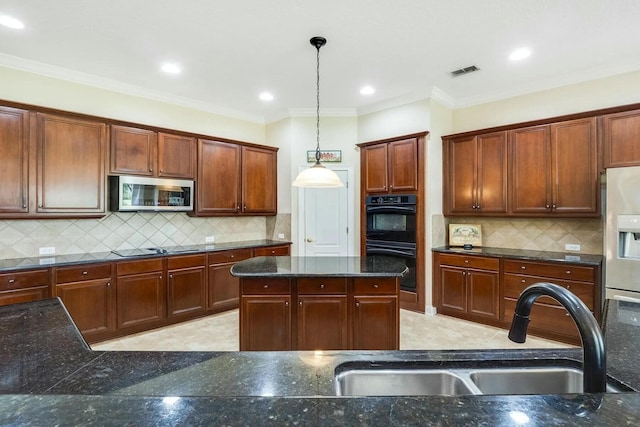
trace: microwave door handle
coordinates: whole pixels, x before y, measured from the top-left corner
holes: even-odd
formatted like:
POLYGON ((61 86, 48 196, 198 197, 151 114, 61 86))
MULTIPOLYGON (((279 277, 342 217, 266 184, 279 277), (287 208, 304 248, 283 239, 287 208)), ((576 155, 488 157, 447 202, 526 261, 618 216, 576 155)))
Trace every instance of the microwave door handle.
POLYGON ((415 206, 408 207, 402 206, 392 206, 394 207, 386 206, 366 206, 366 213, 398 213, 402 212, 411 213, 415 213, 416 209, 415 206))

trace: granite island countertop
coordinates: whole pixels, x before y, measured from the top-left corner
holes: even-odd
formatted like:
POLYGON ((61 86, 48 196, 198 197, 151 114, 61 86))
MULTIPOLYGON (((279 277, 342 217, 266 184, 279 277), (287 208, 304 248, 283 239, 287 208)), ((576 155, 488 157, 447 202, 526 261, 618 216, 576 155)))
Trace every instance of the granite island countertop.
MULTIPOLYGON (((460 351, 331 351, 320 354, 311 352, 96 352, 87 347, 58 299, 0 307, 0 343, 3 349, 3 362, 0 366, 0 425, 295 425, 424 425, 507 426, 526 419, 526 425, 638 425, 640 421, 640 393, 519 396, 494 395, 383 397, 335 397, 333 378, 336 367, 345 362, 389 361, 436 366, 462 362, 502 365, 518 360, 531 363, 564 361, 580 364, 581 349, 460 351)), ((637 368, 640 357, 640 304, 608 301, 606 321, 608 372, 622 383, 639 390, 640 380, 637 368)))
POLYGON ((314 257, 300 257, 280 256, 256 257, 236 263, 231 269, 231 274, 238 277, 311 277, 315 276, 322 277, 400 277, 408 271, 406 265, 400 258, 375 255, 364 257, 336 257, 332 256, 314 257))

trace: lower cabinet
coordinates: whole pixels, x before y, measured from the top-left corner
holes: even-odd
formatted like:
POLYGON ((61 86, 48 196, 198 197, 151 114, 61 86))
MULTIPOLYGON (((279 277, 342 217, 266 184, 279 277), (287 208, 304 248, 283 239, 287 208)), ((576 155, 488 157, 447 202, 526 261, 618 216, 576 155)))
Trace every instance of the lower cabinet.
POLYGON ((238 308, 239 302, 240 286, 239 279, 231 275, 230 270, 233 265, 238 262, 252 257, 252 248, 239 249, 208 253, 208 297, 207 308, 214 312, 218 312, 238 308))
POLYGON ((206 269, 205 265, 206 259, 206 254, 198 254, 196 255, 174 256, 167 258, 167 314, 169 318, 174 318, 191 317, 205 312, 207 304, 206 269))
POLYGON ((163 258, 158 258, 133 261, 123 261, 116 264, 117 277, 116 282, 116 288, 117 326, 119 330, 128 329, 132 332, 160 325, 162 320, 166 318, 166 287, 163 272, 163 258))
POLYGON ((106 337, 115 330, 115 295, 113 283, 113 263, 103 263, 101 264, 53 268, 53 276, 55 295, 61 299, 77 327, 87 340, 96 339, 106 337))
POLYGON ((498 323, 500 319, 500 301, 499 270, 500 260, 496 258, 450 254, 442 254, 435 252, 434 257, 434 266, 438 266, 437 273, 434 278, 435 300, 438 312, 470 320, 486 321, 492 323, 498 323))
POLYGON ((394 278, 299 277, 295 278, 241 278, 240 337, 240 350, 320 350, 359 349, 380 350, 399 349, 399 281, 394 278), (293 300, 295 311, 291 305, 293 300))
POLYGON ((0 274, 0 305, 5 305, 17 303, 36 301, 49 298, 50 294, 50 277, 48 269, 33 270, 0 274))

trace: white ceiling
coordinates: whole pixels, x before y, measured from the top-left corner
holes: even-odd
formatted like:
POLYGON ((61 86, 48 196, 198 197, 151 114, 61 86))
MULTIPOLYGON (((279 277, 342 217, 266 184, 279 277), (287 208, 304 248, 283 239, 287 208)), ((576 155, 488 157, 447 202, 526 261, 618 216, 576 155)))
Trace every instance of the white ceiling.
POLYGON ((316 51, 308 40, 317 34, 329 40, 320 53, 321 109, 361 114, 395 104, 427 98, 436 90, 438 97, 453 108, 640 69, 640 0, 371 0, 37 0, 1 0, 0 13, 11 15, 26 23, 22 31, 0 27, 0 65, 27 70, 182 104, 251 120, 267 122, 304 111, 315 112, 316 51), (509 62, 509 52, 526 45, 534 54, 519 63, 509 62), (175 77, 158 71, 165 60, 180 63, 184 71, 175 77), (481 71, 453 79, 449 71, 476 64, 481 71), (358 90, 367 83, 378 88, 375 94, 364 98, 358 90), (261 102, 257 95, 266 89, 276 96, 272 103, 261 102))

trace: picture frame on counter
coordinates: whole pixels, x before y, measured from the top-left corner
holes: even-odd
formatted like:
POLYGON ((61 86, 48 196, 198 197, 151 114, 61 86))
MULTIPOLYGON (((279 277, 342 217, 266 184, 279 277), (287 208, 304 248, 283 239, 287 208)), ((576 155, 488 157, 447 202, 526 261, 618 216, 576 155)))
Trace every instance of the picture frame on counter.
POLYGON ((468 247, 469 245, 474 246, 482 246, 482 233, 480 225, 472 224, 449 224, 449 246, 457 246, 468 247))
MULTIPOLYGON (((342 150, 320 150, 320 162, 342 162, 342 150)), ((307 162, 312 163, 316 162, 316 150, 307 150, 307 162)))

